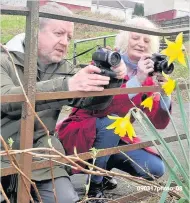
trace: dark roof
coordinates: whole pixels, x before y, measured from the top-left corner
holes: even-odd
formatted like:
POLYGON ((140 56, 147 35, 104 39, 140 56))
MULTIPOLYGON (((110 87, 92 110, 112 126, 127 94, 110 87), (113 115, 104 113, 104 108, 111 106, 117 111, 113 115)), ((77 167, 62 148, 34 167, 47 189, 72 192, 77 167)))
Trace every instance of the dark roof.
POLYGON ((131 1, 121 0, 117 0, 113 1, 113 0, 112 1, 106 0, 92 0, 92 4, 97 5, 98 1, 100 6, 105 6, 115 8, 121 8, 119 9, 128 8, 134 8, 136 3, 131 1))

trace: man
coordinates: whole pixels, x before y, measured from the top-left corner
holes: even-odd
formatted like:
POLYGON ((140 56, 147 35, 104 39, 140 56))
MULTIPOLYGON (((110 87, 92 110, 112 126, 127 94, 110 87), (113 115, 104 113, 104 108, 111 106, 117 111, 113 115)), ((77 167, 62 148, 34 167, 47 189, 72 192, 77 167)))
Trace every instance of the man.
MULTIPOLYGON (((100 69, 94 66, 90 65, 80 70, 73 76, 69 78, 68 75, 74 73, 67 61, 63 59, 66 55, 69 44, 73 36, 74 25, 73 23, 59 20, 40 18, 38 41, 38 54, 36 92, 43 92, 68 91, 101 91, 104 89, 103 85, 108 85, 110 78, 106 76, 98 75, 101 71, 100 69), (65 75, 61 74, 59 73, 65 73, 65 75)), ((7 143, 8 138, 12 138, 14 141, 12 148, 15 149, 19 149, 20 139, 20 133, 21 103, 3 103, 1 106, 1 134, 7 143)), ((37 101, 35 109, 40 118, 47 127, 50 133, 53 147, 64 154, 64 150, 62 145, 54 134, 54 129, 61 109, 63 105, 69 105, 69 100, 50 100, 48 101, 37 101)), ((75 191, 71 183, 68 175, 63 165, 54 166, 54 172, 56 193, 58 202, 69 203, 73 203, 79 200, 78 196, 75 191)), ((22 90, 19 84, 10 60, 6 53, 2 52, 1 71, 1 95, 12 94, 21 94, 22 90)), ((50 168, 37 170, 32 172, 32 178, 36 183, 38 189, 44 203, 50 203, 54 202, 54 194, 53 196, 50 168)), ((21 81, 23 82, 24 70, 24 44, 25 34, 21 34, 16 36, 6 44, 7 50, 11 53, 21 81)), ((49 147, 48 142, 48 138, 43 128, 37 120, 35 120, 34 127, 34 134, 33 147, 49 147)), ((42 9, 53 11, 57 13, 72 14, 68 9, 56 3, 49 3, 42 7, 42 9)), ((123 62, 113 70, 117 73, 117 78, 123 78, 126 70, 123 62)), ((7 160, 2 157, 2 167, 8 166, 7 160)), ((13 177, 9 179, 13 182, 13 177)))

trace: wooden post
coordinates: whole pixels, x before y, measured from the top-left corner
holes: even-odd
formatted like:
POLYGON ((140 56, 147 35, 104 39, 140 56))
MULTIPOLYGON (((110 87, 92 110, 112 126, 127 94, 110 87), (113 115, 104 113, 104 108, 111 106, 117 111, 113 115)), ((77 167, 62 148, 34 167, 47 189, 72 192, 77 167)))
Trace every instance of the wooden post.
MULTIPOLYGON (((24 75, 25 79, 24 86, 26 93, 33 107, 35 107, 36 80, 37 68, 37 47, 38 43, 37 42, 39 22, 39 1, 27 1, 27 6, 29 9, 29 14, 26 18, 26 27, 25 46, 25 50, 24 71, 24 75)), ((20 143, 20 149, 32 148, 33 144, 34 124, 34 116, 28 104, 24 101, 22 112, 21 124, 20 143)), ((20 158, 21 170, 29 177, 31 177, 31 172, 32 156, 27 154, 23 154, 20 158)), ((27 193, 26 188, 22 181, 20 177, 19 177, 17 202, 22 203, 28 203, 30 199, 27 193)), ((30 188, 30 183, 26 180, 28 188, 30 188)))

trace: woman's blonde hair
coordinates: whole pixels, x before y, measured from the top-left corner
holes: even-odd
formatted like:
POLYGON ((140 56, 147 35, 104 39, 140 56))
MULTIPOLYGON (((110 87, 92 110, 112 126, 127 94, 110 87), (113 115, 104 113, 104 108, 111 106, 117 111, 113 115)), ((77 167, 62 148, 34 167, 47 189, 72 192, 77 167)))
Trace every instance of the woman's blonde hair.
MULTIPOLYGON (((120 50, 121 53, 123 53, 127 52, 128 47, 128 43, 131 31, 121 31, 120 32, 116 37, 115 44, 115 48, 119 50, 120 50)), ((151 21, 144 17, 137 17, 130 19, 127 23, 127 25, 130 25, 138 27, 150 28, 157 29, 158 27, 153 23, 151 21)), ((151 54, 159 52, 159 38, 158 36, 154 36, 150 35, 150 42, 149 53, 151 54)))

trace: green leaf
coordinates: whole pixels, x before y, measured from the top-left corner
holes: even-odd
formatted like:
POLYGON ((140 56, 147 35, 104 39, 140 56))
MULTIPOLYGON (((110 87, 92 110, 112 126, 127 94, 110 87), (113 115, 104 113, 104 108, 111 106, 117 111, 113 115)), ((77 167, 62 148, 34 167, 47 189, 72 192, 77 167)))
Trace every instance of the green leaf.
POLYGON ((173 180, 180 186, 182 186, 182 191, 186 198, 188 198, 189 192, 189 187, 188 183, 189 177, 187 173, 185 171, 183 167, 183 165, 181 165, 179 161, 174 154, 173 151, 171 151, 168 145, 162 137, 157 131, 149 119, 146 114, 144 114, 141 110, 141 112, 143 119, 140 123, 142 125, 143 129, 147 135, 151 140, 154 144, 155 146, 162 156, 163 159, 166 165, 169 170, 170 174, 173 176, 173 180), (178 176, 177 175, 173 170, 173 167, 171 167, 169 162, 164 158, 165 156, 166 155, 162 153, 160 146, 155 143, 155 138, 159 140, 161 144, 162 147, 164 148, 165 152, 169 152, 168 153, 178 168, 178 170, 183 177, 185 183, 182 183, 178 176), (148 127, 148 128, 146 127, 147 125, 148 127))
POLYGON ((51 138, 48 138, 48 145, 51 147, 49 148, 53 148, 51 140, 51 138))
POLYGON ((8 138, 8 144, 11 149, 12 147, 12 146, 14 142, 15 141, 11 138, 8 138))
POLYGON ((93 148, 90 149, 90 150, 94 157, 96 157, 99 151, 101 151, 101 149, 97 149, 93 147, 93 148))
POLYGON ((188 200, 184 198, 180 198, 177 203, 188 203, 188 200))
POLYGON ((181 115, 184 128, 185 132, 186 132, 188 144, 190 145, 190 138, 188 125, 188 121, 187 114, 186 114, 182 98, 180 91, 180 89, 177 82, 176 83, 176 89, 177 97, 180 109, 180 111, 181 115))
POLYGON ((140 122, 142 122, 142 118, 143 119, 138 109, 136 112, 132 111, 132 115, 135 114, 135 118, 140 122))
POLYGON ((168 153, 178 167, 178 169, 181 173, 181 174, 184 178, 185 181, 189 180, 188 179, 188 175, 184 169, 182 164, 179 161, 173 152, 172 150, 171 152, 171 150, 166 142, 163 138, 157 131, 147 116, 147 114, 146 116, 143 112, 142 114, 145 121, 149 127, 150 130, 156 138, 157 138, 168 153))
MULTIPOLYGON (((167 108, 167 107, 161 94, 161 99, 165 106, 167 110, 167 112, 170 118, 172 124, 177 136, 180 147, 182 152, 185 159, 186 165, 188 169, 189 167, 189 163, 185 150, 181 140, 179 136, 179 134, 173 119, 168 109, 167 108)), ((178 87, 177 81, 176 83, 176 87, 178 87)), ((182 112, 181 113, 182 116, 180 117, 183 117, 182 112)), ((184 108, 183 106, 182 108, 184 108)), ((187 139, 188 141, 188 138, 187 139)))
MULTIPOLYGON (((166 190, 162 192, 161 199, 160 197, 159 203, 161 203, 165 202, 166 199, 168 194, 169 190, 166 190)), ((165 186, 167 189, 169 187, 172 181, 172 179, 173 179, 171 174, 170 174, 167 182, 165 186)), ((175 166, 173 170, 174 170, 175 173, 177 169, 177 166, 175 166)))

